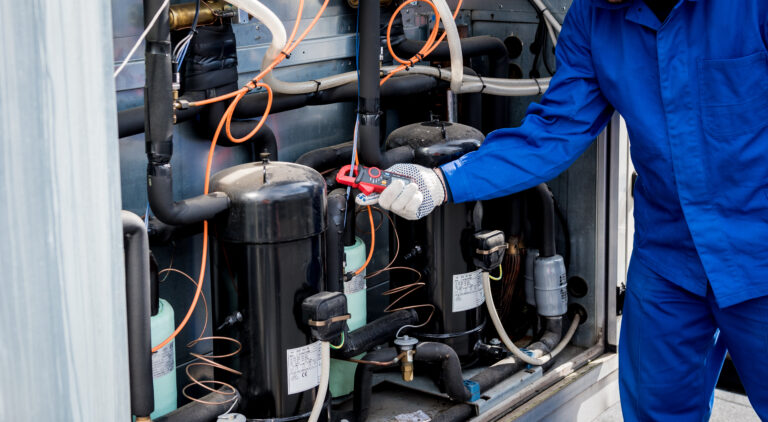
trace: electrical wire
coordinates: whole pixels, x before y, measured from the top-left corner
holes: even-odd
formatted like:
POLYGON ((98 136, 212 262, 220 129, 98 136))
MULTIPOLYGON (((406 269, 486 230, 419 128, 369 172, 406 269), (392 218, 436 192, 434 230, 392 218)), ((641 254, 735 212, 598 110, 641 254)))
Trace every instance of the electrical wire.
POLYGON ((494 281, 498 281, 502 279, 503 273, 502 265, 499 265, 499 275, 495 277, 489 275, 489 278, 494 281))
POLYGON ((196 7, 192 25, 189 32, 187 36, 185 36, 179 44, 183 43, 183 47, 178 56, 174 56, 177 63, 177 67, 176 71, 179 72, 181 69, 183 62, 192 39, 197 31, 197 24, 198 24, 201 2, 201 0, 196 0, 196 7))
POLYGON ((335 350, 338 350, 342 348, 345 342, 345 335, 343 331, 341 334, 341 343, 338 345, 336 345, 330 344, 330 347, 335 350))
MULTIPOLYGON (((279 51, 279 55, 270 63, 266 66, 249 82, 243 87, 238 90, 223 95, 200 101, 192 102, 188 105, 195 107, 214 103, 236 97, 240 95, 244 95, 255 88, 255 83, 261 80, 275 68, 279 64, 290 55, 295 48, 303 41, 311 30, 316 24, 328 6, 329 0, 324 0, 323 4, 308 26, 296 40, 288 39, 283 50, 279 51)), ((300 23, 300 16, 303 9, 304 0, 299 0, 299 16, 296 20, 294 29, 291 34, 297 33, 297 28, 300 23)))
POLYGON ((483 287, 488 313, 499 336, 502 342, 513 355, 512 359, 519 359, 528 364, 538 366, 543 365, 561 352, 570 341, 574 334, 580 322, 580 315, 576 314, 573 318, 571 325, 556 347, 548 353, 539 357, 530 356, 519 349, 509 337, 506 332, 500 319, 493 300, 488 273, 483 272, 483 287))
MULTIPOLYGON (((236 99, 228 106, 219 123, 215 132, 210 146, 206 165, 204 185, 204 196, 209 193, 212 162, 218 139, 225 124, 227 133, 233 143, 243 143, 258 132, 265 123, 271 109, 273 98, 273 90, 267 85, 256 81, 259 75, 247 84, 247 91, 239 90, 234 92, 236 99), (268 98, 264 114, 255 127, 245 138, 232 138, 229 125, 237 103, 248 90, 259 87, 267 90, 268 98)), ((208 242, 208 223, 206 219, 203 223, 203 240, 199 278, 196 291, 191 304, 183 320, 170 336, 151 351, 155 352, 173 340, 188 322, 201 295, 207 262, 208 242)), ((291 47, 295 48, 311 29, 324 9, 324 6, 310 25, 291 47)), ((273 66, 261 72, 261 76, 275 67, 280 60, 276 60, 273 66)), ((300 15, 304 0, 299 0, 300 15)), ((254 2, 259 6, 264 7, 258 2, 254 2)), ((265 8, 270 14, 272 12, 265 8)), ((297 18, 297 27, 299 23, 297 18)), ((324 3, 327 5, 328 0, 324 3)))
POLYGON ((370 239, 370 246, 369 253, 365 262, 360 268, 355 271, 354 275, 358 275, 364 271, 370 262, 372 258, 375 246, 375 226, 372 213, 370 205, 367 208, 371 230, 370 239))
POLYGON ((112 78, 116 78, 122 71, 135 53, 146 37, 148 33, 152 28, 167 7, 171 0, 165 0, 161 5, 152 19, 144 30, 141 34, 138 39, 129 52, 119 67, 115 71, 112 78))
POLYGON ((314 403, 309 417, 307 422, 318 422, 322 414, 325 403, 325 398, 327 394, 329 386, 331 361, 330 356, 330 343, 327 341, 321 341, 321 377, 314 403))
MULTIPOLYGON (((393 13, 387 26, 386 38, 388 50, 395 61, 401 64, 396 69, 390 72, 380 81, 380 85, 382 85, 393 76, 401 71, 412 67, 416 63, 424 59, 435 50, 447 35, 447 31, 442 32, 444 33, 437 40, 437 34, 439 30, 440 16, 437 6, 431 0, 416 0, 416 2, 423 2, 428 4, 432 9, 435 14, 435 23, 429 37, 417 54, 406 61, 397 56, 394 51, 391 42, 391 30, 396 17, 405 6, 413 3, 406 2, 402 3, 393 13)), ((463 0, 459 0, 453 15, 454 20, 459 13, 463 0)))

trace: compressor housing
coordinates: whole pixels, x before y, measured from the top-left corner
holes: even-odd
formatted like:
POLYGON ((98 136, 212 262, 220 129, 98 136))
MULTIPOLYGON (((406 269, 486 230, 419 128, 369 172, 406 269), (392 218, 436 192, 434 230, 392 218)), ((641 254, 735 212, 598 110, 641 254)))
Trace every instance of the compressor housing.
MULTIPOLYGON (((301 320, 301 303, 307 297, 323 289, 325 284, 324 259, 324 239, 326 227, 326 185, 321 175, 310 168, 292 163, 265 161, 240 165, 219 172, 212 179, 213 190, 227 193, 230 200, 230 209, 218 218, 213 229, 212 280, 215 313, 213 317, 214 335, 234 338, 242 343, 242 351, 227 365, 243 374, 238 376, 226 371, 217 371, 216 379, 232 383, 242 394, 242 411, 248 418, 263 419, 267 418, 282 419, 308 415, 315 399, 317 381, 308 383, 300 378, 304 370, 319 371, 319 362, 311 349, 309 333, 305 322, 301 320), (230 317, 240 312, 242 321, 230 317)), ((232 353, 232 345, 222 342, 214 345, 214 355, 232 353)))

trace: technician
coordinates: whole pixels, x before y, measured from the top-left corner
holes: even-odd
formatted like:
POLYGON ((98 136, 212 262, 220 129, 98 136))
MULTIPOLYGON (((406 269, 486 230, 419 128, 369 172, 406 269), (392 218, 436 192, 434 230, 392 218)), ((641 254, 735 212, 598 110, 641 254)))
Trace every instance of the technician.
POLYGON ((763 421, 768 421, 768 163, 768 0, 573 0, 557 46, 557 71, 540 103, 531 105, 521 127, 493 131, 479 150, 434 170, 412 165, 398 169, 416 175, 416 183, 395 182, 378 197, 379 205, 409 219, 421 218, 442 203, 482 200, 513 194, 554 178, 578 159, 606 125, 615 109, 625 118, 630 136, 632 160, 639 175, 634 191, 636 230, 619 346, 621 403, 626 421, 701 421, 709 419, 716 382, 728 349, 753 406, 763 421))

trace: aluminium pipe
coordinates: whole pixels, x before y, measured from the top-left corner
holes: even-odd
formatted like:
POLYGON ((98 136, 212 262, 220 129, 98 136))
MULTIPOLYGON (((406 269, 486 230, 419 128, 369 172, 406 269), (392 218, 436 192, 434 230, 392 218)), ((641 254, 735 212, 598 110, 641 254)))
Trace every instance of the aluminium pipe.
POLYGON ((138 418, 149 416, 154 409, 154 394, 153 386, 150 321, 151 314, 149 245, 147 232, 143 220, 137 215, 128 211, 121 211, 125 256, 126 290, 128 337, 130 395, 131 399, 131 413, 138 418))

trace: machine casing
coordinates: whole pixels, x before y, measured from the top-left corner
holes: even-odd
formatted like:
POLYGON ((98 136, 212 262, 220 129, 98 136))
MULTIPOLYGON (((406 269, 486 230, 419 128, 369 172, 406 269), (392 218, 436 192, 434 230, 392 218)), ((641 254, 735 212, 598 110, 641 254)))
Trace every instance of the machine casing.
MULTIPOLYGON (((212 189, 227 193, 231 203, 229 210, 217 219, 213 228, 213 262, 212 277, 214 306, 213 327, 219 327, 229 315, 239 311, 243 316, 243 322, 213 330, 215 334, 235 338, 242 343, 243 349, 232 361, 223 363, 243 373, 240 377, 225 371, 216 371, 216 379, 233 383, 243 396, 242 412, 249 418, 286 418, 310 413, 315 397, 316 388, 290 395, 287 350, 301 347, 311 343, 308 328, 302 319, 301 304, 304 299, 321 290, 324 284, 324 234, 326 226, 326 205, 325 182, 321 175, 308 167, 284 162, 259 162, 236 166, 217 173, 212 180, 212 189)), ((226 342, 214 344, 214 354, 219 355, 231 352, 231 345, 226 342)))

